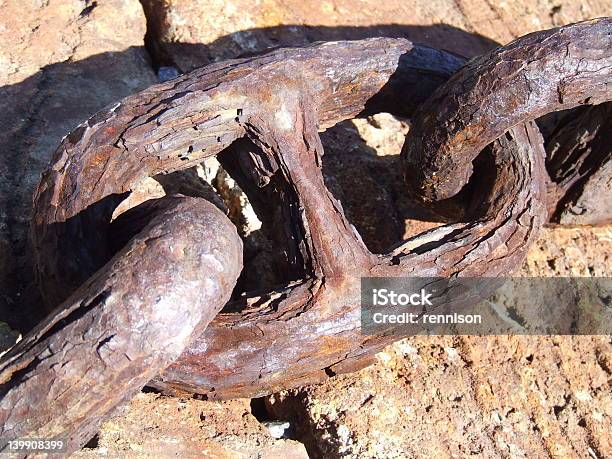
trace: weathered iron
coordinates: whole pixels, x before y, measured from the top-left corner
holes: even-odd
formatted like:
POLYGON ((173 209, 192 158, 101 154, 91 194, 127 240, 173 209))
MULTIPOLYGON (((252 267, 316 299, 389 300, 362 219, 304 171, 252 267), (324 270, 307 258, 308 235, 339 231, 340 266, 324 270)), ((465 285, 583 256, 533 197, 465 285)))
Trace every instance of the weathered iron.
POLYGON ((414 195, 426 200, 439 201, 452 197, 467 183, 472 171, 471 163, 484 147, 513 127, 552 112, 584 105, 594 105, 610 100, 612 80, 611 18, 603 18, 530 34, 473 59, 458 72, 420 108, 422 116, 417 116, 412 135, 408 136, 402 152, 409 170, 417 168, 417 173, 406 176, 414 195))
POLYGON ((551 110, 610 99, 610 20, 603 19, 530 35, 464 65, 462 58, 397 38, 315 44, 305 48, 280 49, 261 56, 218 63, 142 91, 93 116, 64 139, 36 192, 32 233, 39 282, 51 315, 0 362, 2 435, 70 436, 72 449, 81 446, 116 406, 147 384, 169 393, 189 393, 208 398, 252 397, 313 382, 367 365, 378 350, 399 336, 364 336, 360 330, 360 277, 365 276, 503 276, 517 267, 548 217, 543 139, 532 119, 551 110), (383 110, 416 119, 404 150, 406 176, 414 193, 431 201, 451 197, 469 178, 474 160, 474 177, 456 198, 430 204, 462 219, 413 237, 386 254, 373 254, 367 249, 324 184, 321 172, 322 146, 318 132, 342 120, 383 110), (113 223, 113 208, 145 177, 187 168, 223 151, 222 161, 246 192, 264 222, 275 222, 277 243, 286 253, 287 281, 272 292, 246 292, 226 304, 241 267, 240 242, 228 220, 206 200, 176 196, 133 210, 113 223), (543 88, 547 77, 556 89, 543 88), (114 257, 114 248, 130 240, 114 257), (564 102, 551 101, 551 90, 564 102), (531 77, 543 87, 528 84, 531 77))
MULTIPOLYGON (((19 343, 5 355, 0 363, 0 437, 5 438, 56 438, 64 440, 67 451, 78 449, 95 435, 101 423, 119 406, 125 403, 152 378, 179 356, 193 337, 201 332, 228 300, 241 268, 242 243, 229 219, 212 204, 204 200, 180 196, 151 201, 138 209, 136 221, 149 220, 144 229, 19 343)), ((117 223, 125 227, 133 215, 125 214, 117 223)))

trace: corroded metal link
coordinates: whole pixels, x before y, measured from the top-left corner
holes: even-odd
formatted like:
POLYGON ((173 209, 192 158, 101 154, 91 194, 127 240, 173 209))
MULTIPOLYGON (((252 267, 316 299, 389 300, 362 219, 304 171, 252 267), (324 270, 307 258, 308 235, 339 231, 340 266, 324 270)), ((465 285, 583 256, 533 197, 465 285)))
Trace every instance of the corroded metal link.
POLYGON ((265 129, 290 126, 293 122, 289 107, 296 97, 308 101, 313 110, 310 130, 323 129, 365 111, 379 110, 383 105, 390 112, 406 115, 460 67, 463 61, 455 56, 401 39, 372 39, 353 42, 324 43, 305 48, 281 49, 259 57, 226 61, 202 68, 174 80, 148 88, 93 116, 64 139, 42 179, 35 196, 32 235, 39 283, 48 306, 55 306, 109 258, 106 236, 113 208, 121 196, 146 177, 190 167, 226 149, 237 139, 257 130, 257 125, 265 121, 265 129), (95 233, 85 230, 95 225, 95 233))
POLYGON ((513 127, 551 112, 588 104, 598 104, 612 99, 612 18, 603 18, 530 34, 472 60, 458 72, 423 105, 403 148, 402 153, 407 169, 406 181, 414 195, 428 201, 440 201, 455 196, 468 181, 472 173, 472 162, 484 147, 513 127))
POLYGON ((229 219, 213 205, 202 199, 182 197, 167 197, 146 205, 150 222, 114 257, 8 353, 0 363, 0 436, 4 438, 57 438, 65 440, 68 453, 79 448, 95 435, 103 421, 181 354, 194 335, 201 332, 228 300, 241 268, 242 243, 229 219))

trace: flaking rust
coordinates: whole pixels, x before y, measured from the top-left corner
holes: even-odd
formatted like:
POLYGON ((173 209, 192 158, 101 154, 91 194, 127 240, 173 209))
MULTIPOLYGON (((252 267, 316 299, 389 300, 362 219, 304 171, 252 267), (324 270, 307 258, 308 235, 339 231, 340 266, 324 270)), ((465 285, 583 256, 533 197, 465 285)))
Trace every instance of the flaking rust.
POLYGON ((612 19, 603 18, 530 34, 473 59, 459 71, 420 108, 421 112, 432 116, 418 116, 413 126, 413 135, 408 136, 402 152, 406 166, 416 173, 406 177, 414 195, 426 200, 437 201, 453 197, 467 182, 472 172, 472 162, 484 147, 513 127, 555 111, 573 108, 578 106, 599 104, 612 99, 612 49, 611 45, 612 19))
MULTIPOLYGON (((181 354, 194 335, 201 332, 228 300, 241 268, 242 243, 229 219, 213 205, 204 200, 177 196, 149 202, 139 209, 141 221, 148 221, 142 230, 119 252, 19 343, 5 355, 0 363, 0 437, 5 438, 56 438, 63 440, 67 453, 78 449, 94 436, 103 421, 181 354)), ((129 213, 119 218, 118 225, 130 217, 129 213)))
POLYGON ((364 276, 503 276, 517 267, 548 217, 544 142, 533 119, 555 109, 608 100, 610 47, 601 47, 602 36, 610 36, 610 20, 603 19, 530 35, 467 63, 454 55, 396 38, 315 44, 304 48, 280 49, 261 56, 213 64, 124 99, 113 110, 100 113, 63 140, 35 195, 32 232, 37 274, 50 316, 0 361, 2 436, 66 436, 71 451, 83 445, 115 408, 147 384, 169 393, 190 393, 209 398, 253 397, 319 380, 369 364, 374 354, 399 336, 364 336, 359 329, 360 278, 364 276), (324 152, 318 132, 343 120, 382 111, 416 118, 404 151, 405 172, 412 192, 444 212, 463 218, 410 239, 387 254, 370 253, 323 182, 320 159, 324 152), (262 222, 275 225, 274 240, 286 252, 287 283, 271 292, 247 292, 225 306, 242 266, 241 241, 227 218, 206 200, 176 196, 145 204, 110 222, 113 211, 138 181, 156 174, 184 169, 215 154, 247 194, 262 222), (527 73, 543 78, 542 89, 556 64, 560 69, 556 89, 524 94, 518 101, 489 81, 523 84, 527 73), (485 146, 487 151, 477 159, 471 190, 446 201, 472 173, 472 161, 485 146), (558 50, 561 45, 571 48, 570 58, 559 62, 558 50), (495 88, 497 104, 475 104, 491 98, 495 88), (128 243, 115 255, 113 246, 128 243))

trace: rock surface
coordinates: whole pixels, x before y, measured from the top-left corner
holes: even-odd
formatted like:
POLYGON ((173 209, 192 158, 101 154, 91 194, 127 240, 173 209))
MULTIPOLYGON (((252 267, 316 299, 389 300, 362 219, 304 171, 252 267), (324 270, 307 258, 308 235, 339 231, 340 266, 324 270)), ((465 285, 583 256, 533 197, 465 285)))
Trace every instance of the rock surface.
POLYGON ((32 195, 40 175, 63 136, 101 108, 156 82, 143 45, 146 23, 139 0, 115 0, 93 1, 69 0, 29 1, 5 0, 0 3, 0 127, 3 133, 0 139, 0 258, 0 314, 13 323, 35 322, 37 314, 35 288, 30 288, 32 277, 27 244, 27 229, 29 224, 32 195))
POLYGON ((434 339, 421 337, 400 341, 379 354, 377 363, 355 374, 335 377, 322 385, 269 397, 271 411, 284 419, 302 421, 299 428, 312 457, 588 457, 608 457, 612 451, 606 425, 610 422, 609 363, 609 339, 604 337, 485 337, 438 337, 434 339))
POLYGON ((254 52, 273 46, 298 45, 320 40, 356 39, 372 36, 401 36, 471 57, 493 46, 495 42, 506 43, 523 34, 580 20, 609 14, 610 8, 606 0, 586 0, 581 2, 540 0, 511 2, 479 0, 410 0, 406 1, 344 0, 311 1, 291 0, 265 0, 254 2, 239 0, 216 0, 201 2, 190 0, 143 0, 150 22, 150 38, 161 63, 167 65, 173 62, 184 72, 209 62, 254 52))
POLYGON ((251 412, 249 400, 242 399, 219 403, 159 396, 151 393, 142 393, 133 399, 122 415, 106 423, 97 437, 85 448, 72 456, 76 458, 121 457, 160 458, 176 457, 187 458, 203 457, 218 459, 236 459, 249 458, 268 459, 285 457, 298 459, 309 458, 302 443, 291 440, 273 438, 268 429, 258 422, 251 412))

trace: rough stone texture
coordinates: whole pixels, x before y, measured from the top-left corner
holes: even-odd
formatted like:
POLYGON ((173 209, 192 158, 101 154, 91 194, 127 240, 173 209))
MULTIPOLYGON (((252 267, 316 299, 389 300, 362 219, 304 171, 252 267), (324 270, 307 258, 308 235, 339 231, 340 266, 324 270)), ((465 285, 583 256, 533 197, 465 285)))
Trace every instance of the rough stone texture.
POLYGON ((470 57, 483 52, 492 46, 493 42, 506 43, 523 34, 611 13, 609 3, 604 0, 559 1, 547 0, 508 2, 484 0, 413 0, 403 1, 351 0, 313 1, 291 0, 265 0, 254 2, 241 0, 196 2, 192 0, 144 0, 151 26, 161 64, 167 64, 174 61, 183 72, 208 62, 262 50, 268 47, 291 44, 298 45, 313 41, 363 38, 371 36, 402 36, 417 42, 422 42, 470 57))
POLYGON ((572 207, 565 211, 559 220, 561 224, 581 224, 585 223, 598 224, 602 222, 609 223, 611 218, 610 213, 610 204, 605 200, 601 199, 601 190, 608 190, 612 189, 612 161, 607 161, 600 169, 594 172, 583 189, 583 193, 576 199, 572 207))
MULTIPOLYGON (((100 0, 95 2, 75 0, 24 1, 9 0, 0 2, 0 127, 3 133, 0 144, 0 313, 10 322, 19 324, 28 310, 28 305, 37 305, 36 297, 23 300, 25 296, 34 296, 35 288, 27 288, 31 281, 31 268, 26 243, 32 195, 40 175, 63 136, 89 116, 105 106, 156 81, 143 46, 145 23, 140 3, 136 0, 100 0)), ((35 306, 27 319, 35 321, 35 306)))
POLYGON ((607 428, 611 417, 609 382, 609 338, 599 337, 518 337, 465 337, 411 338, 396 343, 378 355, 378 363, 355 374, 337 377, 319 386, 273 396, 269 400, 270 409, 281 418, 301 422, 300 431, 312 457, 609 457, 612 451, 607 428))
POLYGON ((288 458, 303 459, 308 457, 304 446, 297 441, 273 438, 267 428, 260 424, 251 411, 248 398, 224 402, 210 402, 161 396, 150 393, 141 393, 133 399, 122 414, 104 424, 97 438, 92 441, 89 446, 74 454, 74 458, 123 457, 156 458, 180 457, 184 458, 203 457, 218 459, 255 458, 259 459, 288 458))
POLYGON ((570 276, 583 277, 596 276, 603 277, 612 275, 612 227, 608 226, 587 228, 573 227, 557 227, 545 228, 540 236, 537 244, 533 247, 520 272, 521 275, 530 276, 570 276))

